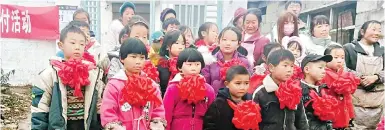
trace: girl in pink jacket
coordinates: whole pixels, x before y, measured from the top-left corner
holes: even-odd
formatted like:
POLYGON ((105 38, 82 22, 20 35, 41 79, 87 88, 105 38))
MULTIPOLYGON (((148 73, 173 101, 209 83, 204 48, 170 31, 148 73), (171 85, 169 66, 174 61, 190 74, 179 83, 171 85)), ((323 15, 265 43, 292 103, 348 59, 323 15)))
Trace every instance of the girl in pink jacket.
POLYGON ((182 51, 178 57, 177 66, 178 70, 182 73, 178 73, 169 84, 167 88, 163 102, 166 110, 167 130, 202 130, 203 122, 203 117, 208 108, 213 101, 215 97, 214 90, 210 85, 206 83, 204 77, 199 74, 201 70, 205 65, 203 58, 199 51, 193 48, 189 48, 182 51))
POLYGON ((156 83, 149 78, 142 75, 140 75, 147 57, 147 51, 145 46, 139 39, 133 38, 129 38, 120 46, 120 58, 124 66, 124 70, 120 70, 115 76, 110 79, 103 94, 101 109, 101 121, 104 128, 108 130, 146 130, 150 129, 155 130, 160 130, 165 129, 166 124, 165 121, 163 104, 161 98, 159 87, 156 83))

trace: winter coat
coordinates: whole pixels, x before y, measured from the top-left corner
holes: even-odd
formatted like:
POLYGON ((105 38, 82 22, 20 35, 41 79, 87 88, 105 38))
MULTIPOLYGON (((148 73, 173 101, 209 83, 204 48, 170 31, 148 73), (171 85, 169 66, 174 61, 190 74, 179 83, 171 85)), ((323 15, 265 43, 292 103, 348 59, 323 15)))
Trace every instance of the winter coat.
MULTIPOLYGON (((123 110, 123 106, 120 103, 122 96, 122 90, 125 86, 126 80, 127 82, 127 77, 124 70, 120 70, 115 76, 110 79, 103 94, 103 97, 101 111, 101 118, 102 126, 107 127, 113 123, 120 122, 124 126, 125 126, 127 130, 134 130, 138 129, 143 130, 148 129, 151 121, 154 120, 160 120, 165 119, 165 112, 163 104, 155 108, 153 102, 150 103, 148 111, 149 111, 148 115, 148 119, 142 118, 145 114, 143 107, 135 106, 129 106, 128 110, 123 110)), ((155 87, 157 92, 156 93, 158 98, 161 99, 159 87, 154 81, 152 86, 155 87)))
MULTIPOLYGON (((237 103, 231 99, 230 93, 228 88, 221 88, 218 93, 217 97, 211 105, 205 114, 204 119, 203 130, 239 130, 233 125, 232 120, 234 116, 234 111, 229 105, 227 101, 228 100, 233 101, 231 102, 237 103)), ((242 101, 251 100, 251 94, 247 94, 242 97, 242 101)))
POLYGON ((124 28, 124 26, 121 21, 120 19, 116 19, 112 21, 109 27, 109 31, 108 31, 106 36, 103 38, 106 39, 102 42, 102 46, 104 50, 104 52, 108 52, 114 49, 114 47, 119 45, 119 40, 120 42, 119 35, 120 31, 124 28))
POLYGON ((250 37, 251 38, 245 39, 244 38, 245 33, 243 33, 242 41, 241 46, 247 49, 248 53, 247 58, 248 59, 251 66, 254 66, 254 62, 258 61, 260 59, 263 52, 263 50, 264 46, 270 42, 269 39, 263 36, 261 36, 259 32, 257 32, 250 37))
POLYGON ((166 112, 167 128, 167 130, 202 130, 203 122, 203 118, 205 113, 209 107, 210 105, 214 100, 215 96, 214 92, 212 88, 209 84, 205 84, 206 90, 206 97, 205 101, 202 101, 198 104, 192 104, 194 105, 189 104, 185 101, 181 100, 180 96, 179 95, 179 91, 177 87, 182 77, 180 74, 177 74, 172 81, 170 81, 169 85, 166 92, 163 100, 166 112))
POLYGON ((300 37, 305 49, 305 55, 312 54, 324 55, 324 52, 327 47, 334 44, 335 45, 341 45, 333 41, 331 41, 331 37, 330 36, 327 38, 316 38, 312 36, 308 37, 310 36, 302 35, 302 34, 298 36, 300 37))
MULTIPOLYGON (((202 70, 202 73, 206 79, 206 82, 212 86, 214 89, 216 95, 218 91, 221 88, 225 87, 224 85, 224 81, 221 79, 220 74, 220 70, 221 68, 217 61, 216 63, 209 64, 205 66, 202 70)), ((245 56, 244 56, 237 52, 235 52, 233 56, 233 58, 237 58, 243 62, 251 75, 252 72, 252 68, 250 64, 248 62, 245 56)), ((223 55, 220 50, 213 56, 217 58, 219 62, 225 62, 224 59, 223 55)))
POLYGON ((168 60, 167 62, 168 58, 164 57, 161 57, 159 60, 159 64, 157 65, 157 69, 159 73, 159 77, 160 83, 159 81, 161 92, 162 92, 162 96, 163 98, 165 93, 170 79, 171 73, 169 69, 168 60))
POLYGON ((110 60, 108 68, 108 72, 107 77, 108 79, 112 77, 118 72, 122 69, 124 69, 124 67, 120 60, 119 55, 120 48, 119 47, 115 47, 114 50, 111 51, 107 53, 108 57, 109 61, 110 60))
POLYGON ((264 78, 262 85, 257 88, 253 94, 253 101, 254 101, 261 106, 262 122, 259 123, 260 130, 280 130, 284 129, 289 130, 308 130, 309 128, 308 122, 305 113, 304 107, 302 101, 297 105, 297 110, 292 110, 285 108, 280 110, 280 104, 278 99, 276 95, 275 96, 275 91, 278 90, 278 86, 269 75, 264 78))
MULTIPOLYGON (((247 56, 248 52, 247 52, 246 48, 245 48, 241 46, 240 45, 237 49, 237 53, 238 52, 244 56, 247 56)), ((212 52, 212 55, 215 55, 219 50, 220 52, 220 47, 215 48, 212 52)))
MULTIPOLYGON (((32 92, 33 97, 32 99, 31 110, 32 116, 31 121, 31 130, 51 130, 55 129, 65 130, 67 126, 67 88, 62 83, 59 76, 57 74, 60 69, 50 64, 50 66, 43 70, 36 78, 33 83, 32 92)), ((102 91, 101 90, 105 86, 101 80, 103 71, 99 68, 95 69, 89 70, 89 76, 90 86, 85 87, 84 98, 84 116, 84 127, 87 130, 94 129, 93 127, 99 125, 96 117, 97 111, 97 103, 102 91)), ((49 60, 57 60, 62 61, 63 59, 59 57, 54 57, 49 60)), ((87 61, 83 61, 82 63, 93 64, 87 61)))
POLYGON ((325 90, 322 89, 327 89, 327 87, 326 85, 322 85, 318 87, 319 89, 318 91, 311 85, 308 84, 303 81, 301 81, 302 95, 302 102, 305 104, 307 104, 307 106, 305 106, 305 111, 308 121, 310 130, 332 130, 332 125, 330 121, 323 121, 319 119, 315 114, 314 116, 314 110, 312 106, 312 103, 308 103, 312 98, 311 99, 310 94, 311 90, 315 91, 320 96, 322 96, 320 92, 325 90))

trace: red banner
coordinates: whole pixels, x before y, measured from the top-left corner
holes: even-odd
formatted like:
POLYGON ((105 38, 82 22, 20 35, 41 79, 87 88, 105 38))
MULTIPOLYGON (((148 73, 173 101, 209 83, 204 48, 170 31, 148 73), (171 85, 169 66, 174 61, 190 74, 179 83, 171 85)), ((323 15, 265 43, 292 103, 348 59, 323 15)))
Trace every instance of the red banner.
POLYGON ((1 29, 0 37, 5 38, 14 38, 27 39, 48 40, 54 40, 59 38, 59 12, 57 6, 35 7, 29 7, 12 5, 8 5, 0 4, 0 31, 1 29))

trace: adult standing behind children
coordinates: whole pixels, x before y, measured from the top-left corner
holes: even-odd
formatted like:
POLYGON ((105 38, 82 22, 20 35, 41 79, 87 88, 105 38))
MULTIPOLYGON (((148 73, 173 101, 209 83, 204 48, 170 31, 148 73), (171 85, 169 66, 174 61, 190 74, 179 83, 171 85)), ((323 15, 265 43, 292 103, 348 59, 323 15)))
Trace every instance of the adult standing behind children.
POLYGON ((358 39, 349 44, 344 45, 345 53, 345 59, 347 68, 361 78, 361 83, 356 91, 353 95, 353 101, 355 113, 355 128, 360 129, 375 129, 380 120, 384 110, 383 108, 384 104, 384 47, 380 46, 378 42, 381 36, 381 23, 375 20, 371 20, 364 23, 361 28, 358 35, 358 39))
POLYGON ((120 8, 119 10, 120 14, 120 18, 118 19, 113 20, 110 25, 108 33, 106 37, 106 41, 104 42, 102 42, 106 52, 113 50, 116 45, 119 45, 119 34, 122 29, 126 26, 133 15, 135 15, 135 10, 136 8, 134 4, 130 2, 124 2, 120 8))
POLYGON ((270 41, 277 42, 281 44, 282 44, 282 38, 286 36, 290 37, 294 36, 298 36, 298 21, 296 17, 293 13, 289 12, 285 12, 280 15, 280 16, 277 23, 278 26, 276 31, 278 32, 276 35, 278 36, 272 36, 275 35, 275 34, 271 33, 266 36, 270 41))
POLYGON ((261 58, 261 53, 262 55, 264 45, 268 44, 269 40, 266 38, 260 35, 259 27, 261 22, 262 22, 262 14, 260 10, 256 8, 252 8, 250 9, 249 9, 244 17, 243 26, 243 36, 241 46, 242 46, 247 49, 248 53, 248 55, 246 56, 249 61, 251 66, 254 66, 254 62, 261 58))
POLYGON ((308 38, 306 35, 302 35, 302 33, 300 36, 305 48, 305 54, 309 54, 311 53, 320 55, 324 55, 323 54, 326 48, 330 45, 335 44, 339 44, 333 41, 332 40, 330 34, 329 36, 330 26, 329 19, 324 15, 316 15, 310 22, 310 34, 311 34, 308 38))

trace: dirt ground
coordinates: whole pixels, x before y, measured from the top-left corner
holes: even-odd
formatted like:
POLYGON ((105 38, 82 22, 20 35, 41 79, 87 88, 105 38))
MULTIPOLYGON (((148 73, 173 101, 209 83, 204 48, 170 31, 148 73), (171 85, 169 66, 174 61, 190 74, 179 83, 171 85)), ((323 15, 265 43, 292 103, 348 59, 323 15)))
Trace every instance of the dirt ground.
POLYGON ((31 123, 31 114, 30 110, 31 100, 31 86, 27 85, 28 86, 19 86, 5 87, 1 87, 1 124, 0 129, 5 130, 30 130, 31 123))

